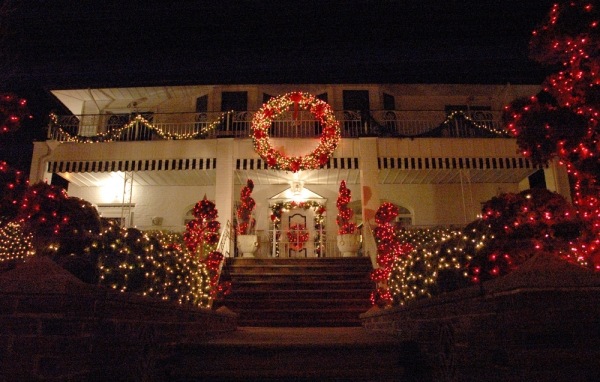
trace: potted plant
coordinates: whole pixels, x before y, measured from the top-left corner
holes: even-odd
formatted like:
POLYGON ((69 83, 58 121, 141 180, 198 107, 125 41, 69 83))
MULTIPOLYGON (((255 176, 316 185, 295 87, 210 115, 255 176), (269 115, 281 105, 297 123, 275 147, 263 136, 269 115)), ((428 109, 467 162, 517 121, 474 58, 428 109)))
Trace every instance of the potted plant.
POLYGON ((343 257, 351 257, 356 256, 361 244, 361 238, 358 232, 357 226, 353 219, 354 212, 348 207, 351 197, 351 191, 346 186, 346 181, 341 181, 336 205, 338 209, 338 214, 336 218, 336 222, 338 226, 338 230, 337 243, 339 251, 341 252, 343 257))
POLYGON ((253 234, 254 230, 255 222, 253 215, 253 211, 256 205, 254 200, 251 196, 254 186, 253 181, 248 178, 246 186, 242 187, 240 198, 240 204, 237 209, 237 224, 236 228, 237 238, 237 244, 238 250, 242 255, 244 257, 254 257, 254 253, 256 252, 258 245, 257 235, 253 234))

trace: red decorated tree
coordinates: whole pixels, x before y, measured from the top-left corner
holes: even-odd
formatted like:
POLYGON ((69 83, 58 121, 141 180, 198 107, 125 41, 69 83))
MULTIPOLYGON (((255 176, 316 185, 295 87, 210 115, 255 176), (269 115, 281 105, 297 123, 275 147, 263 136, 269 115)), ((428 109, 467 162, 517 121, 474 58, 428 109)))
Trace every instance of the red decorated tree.
POLYGON ((482 210, 482 219, 472 223, 464 229, 464 239, 469 242, 482 244, 465 250, 473 257, 468 266, 469 276, 473 282, 483 281, 509 273, 540 251, 559 255, 573 262, 579 262, 578 258, 572 254, 570 243, 581 235, 584 225, 573 206, 560 195, 544 189, 530 189, 517 194, 508 193, 497 196, 484 203, 482 210))
POLYGON ((378 284, 377 290, 372 295, 371 299, 373 304, 384 306, 392 304, 393 298, 388 286, 388 281, 390 277, 394 263, 399 257, 411 251, 411 246, 400 241, 397 229, 397 224, 395 220, 399 213, 398 209, 393 203, 385 202, 378 209, 375 216, 376 227, 374 233, 377 245, 377 263, 379 267, 372 272, 371 279, 378 284))
POLYGON ((192 255, 197 255, 201 263, 206 265, 210 282, 209 292, 210 296, 208 304, 210 306, 216 297, 226 292, 227 287, 219 284, 220 270, 223 259, 223 254, 216 250, 219 238, 220 223, 217 221, 218 213, 214 202, 208 200, 206 196, 194 206, 193 213, 194 219, 188 222, 186 229, 183 236, 187 248, 192 255))
POLYGON ((219 239, 220 224, 217 220, 218 214, 215 204, 209 200, 205 197, 194 206, 193 213, 194 219, 187 223, 184 235, 184 240, 189 251, 193 254, 195 254, 202 258, 207 255, 215 249, 219 239))
POLYGON ((26 119, 31 118, 27 105, 27 101, 25 99, 17 97, 16 95, 8 93, 0 93, 0 134, 16 131, 20 127, 23 120, 26 119))
POLYGON ((242 187, 240 198, 240 204, 237 209, 236 213, 237 217, 237 224, 236 231, 238 235, 248 235, 253 231, 255 224, 255 220, 252 214, 256 206, 255 200, 251 196, 254 186, 253 181, 248 178, 246 186, 242 187))
POLYGON ((587 229, 578 241, 573 243, 574 250, 596 269, 600 271, 600 160, 600 125, 598 121, 600 110, 600 10, 597 5, 587 1, 575 0, 554 5, 545 21, 534 31, 530 44, 530 56, 535 60, 552 68, 561 68, 546 78, 543 91, 536 96, 515 101, 506 108, 505 118, 508 129, 515 135, 522 154, 537 164, 545 164, 555 157, 565 165, 572 180, 575 204, 580 216, 586 223, 587 229))
POLYGON ((5 162, 0 161, 0 227, 1 227, 14 219, 20 211, 21 201, 29 185, 28 181, 23 173, 12 168, 5 162))
POLYGON ((339 189, 336 205, 338 209, 338 214, 336 220, 338 227, 338 234, 342 235, 347 234, 351 234, 355 233, 357 228, 356 223, 352 221, 353 216, 354 214, 351 208, 347 207, 351 199, 351 191, 347 188, 345 180, 342 180, 339 189))

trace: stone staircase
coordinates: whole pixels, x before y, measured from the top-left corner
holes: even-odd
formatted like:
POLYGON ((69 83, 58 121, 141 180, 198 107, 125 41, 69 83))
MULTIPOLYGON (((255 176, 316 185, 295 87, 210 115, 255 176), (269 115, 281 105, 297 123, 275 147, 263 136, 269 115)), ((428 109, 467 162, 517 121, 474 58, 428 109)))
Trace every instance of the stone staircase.
POLYGON ((295 258, 291 259, 265 258, 228 258, 221 278, 232 282, 232 290, 222 304, 239 315, 239 326, 274 327, 343 327, 360 326, 359 315, 370 308, 370 295, 374 288, 374 284, 369 277, 372 267, 369 258, 295 258))

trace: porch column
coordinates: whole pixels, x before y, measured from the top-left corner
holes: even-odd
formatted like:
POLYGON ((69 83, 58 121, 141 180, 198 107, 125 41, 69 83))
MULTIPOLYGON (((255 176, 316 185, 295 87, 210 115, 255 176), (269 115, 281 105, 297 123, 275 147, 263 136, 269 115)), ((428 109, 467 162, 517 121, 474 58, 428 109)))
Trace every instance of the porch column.
POLYGON ((235 166, 233 156, 234 138, 217 138, 216 170, 215 199, 216 207, 218 211, 219 219, 218 219, 221 224, 221 230, 225 230, 227 221, 233 224, 233 218, 234 170, 235 166))
POLYGON ((40 182, 44 182, 51 183, 52 174, 46 171, 48 160, 52 155, 54 150, 60 143, 56 141, 43 141, 39 142, 34 142, 34 147, 30 169, 29 176, 30 183, 33 184, 40 182))
POLYGON ((557 193, 564 197, 567 201, 572 202, 571 196, 570 185, 568 175, 565 166, 559 164, 559 160, 555 158, 549 163, 548 168, 544 168, 544 173, 545 177, 546 187, 549 190, 557 193))
MULTIPOLYGON (((375 214, 380 204, 378 169, 378 146, 376 137, 361 137, 359 140, 359 168, 361 192, 362 214, 363 224, 375 227, 375 214)), ((374 240, 363 240, 363 251, 370 256, 376 256, 377 249, 374 240)))

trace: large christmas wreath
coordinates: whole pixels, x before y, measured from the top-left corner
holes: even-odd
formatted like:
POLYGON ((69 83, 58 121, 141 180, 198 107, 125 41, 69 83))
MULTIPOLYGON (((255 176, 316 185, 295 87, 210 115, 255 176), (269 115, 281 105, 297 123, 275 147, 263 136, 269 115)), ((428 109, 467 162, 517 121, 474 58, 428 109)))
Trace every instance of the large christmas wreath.
POLYGON ((255 150, 270 168, 295 172, 302 170, 319 169, 325 165, 337 147, 341 136, 339 124, 334 115, 330 106, 325 102, 308 93, 293 92, 278 97, 274 97, 265 104, 255 114, 252 121, 252 135, 255 150), (273 147, 269 135, 269 129, 274 118, 289 110, 292 106, 294 111, 293 116, 297 118, 298 110, 308 110, 322 126, 322 134, 318 145, 310 154, 303 156, 285 156, 273 147))

